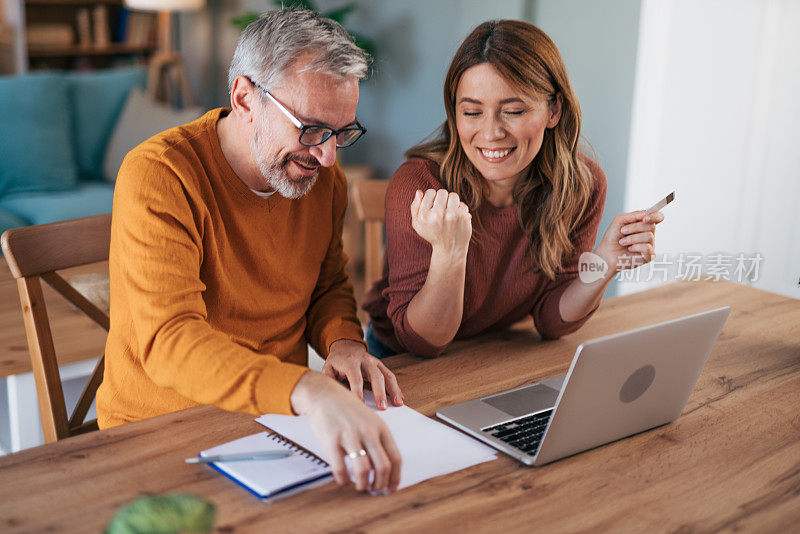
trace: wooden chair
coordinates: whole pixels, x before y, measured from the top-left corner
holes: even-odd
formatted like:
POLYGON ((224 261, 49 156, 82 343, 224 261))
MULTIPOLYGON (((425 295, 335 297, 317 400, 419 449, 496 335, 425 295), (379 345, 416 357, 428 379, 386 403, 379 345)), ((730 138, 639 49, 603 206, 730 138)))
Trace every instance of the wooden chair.
POLYGON ((365 222, 365 262, 365 287, 367 291, 382 275, 384 212, 385 208, 384 203, 388 184, 388 180, 363 180, 352 183, 352 199, 358 219, 365 222))
POLYGON ((109 327, 109 314, 83 295, 56 271, 107 260, 109 255, 111 214, 14 229, 4 232, 0 240, 10 270, 17 282, 37 394, 45 443, 49 443, 74 435, 97 429, 97 420, 84 422, 102 378, 104 359, 102 355, 71 416, 67 417, 65 400, 40 278, 107 331, 109 327))

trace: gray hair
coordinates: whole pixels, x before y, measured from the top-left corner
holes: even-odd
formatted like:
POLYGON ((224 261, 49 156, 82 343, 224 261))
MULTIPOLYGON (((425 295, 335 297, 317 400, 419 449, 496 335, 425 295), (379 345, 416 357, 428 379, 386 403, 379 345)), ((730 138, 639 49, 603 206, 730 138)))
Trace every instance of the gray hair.
POLYGON ((303 53, 316 52, 316 57, 301 71, 317 71, 345 78, 364 79, 367 75, 369 56, 354 43, 353 39, 339 23, 308 10, 297 8, 284 8, 263 13, 258 19, 246 27, 239 40, 228 73, 228 89, 232 90, 234 80, 239 76, 246 76, 264 86, 269 88, 280 82, 286 72, 303 53))

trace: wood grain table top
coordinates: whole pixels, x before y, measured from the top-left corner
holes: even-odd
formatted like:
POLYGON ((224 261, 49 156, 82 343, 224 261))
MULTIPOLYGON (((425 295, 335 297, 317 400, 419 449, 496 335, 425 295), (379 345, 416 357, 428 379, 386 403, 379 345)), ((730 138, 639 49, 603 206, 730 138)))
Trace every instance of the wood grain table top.
POLYGON ((373 497, 331 484, 266 505, 207 466, 187 465, 182 460, 214 445, 263 430, 250 416, 199 407, 108 430, 91 433, 0 458, 0 531, 99 532, 122 506, 143 493, 189 492, 210 500, 217 507, 217 532, 380 532, 479 531, 507 532, 654 531, 706 532, 728 530, 787 532, 800 526, 800 301, 727 282, 680 283, 606 301, 583 329, 560 340, 543 342, 530 329, 521 327, 454 344, 442 357, 430 361, 403 354, 384 360, 397 375, 408 405, 430 417, 442 406, 523 385, 565 373, 578 345, 587 340, 727 305, 733 310, 681 417, 672 423, 539 468, 525 467, 501 453, 496 460, 419 484, 390 495, 373 497))

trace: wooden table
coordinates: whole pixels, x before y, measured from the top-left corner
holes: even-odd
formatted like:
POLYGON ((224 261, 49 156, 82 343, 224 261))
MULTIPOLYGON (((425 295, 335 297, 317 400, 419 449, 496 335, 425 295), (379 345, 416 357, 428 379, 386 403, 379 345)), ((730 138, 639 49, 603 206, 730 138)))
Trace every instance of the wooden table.
POLYGON ((262 430, 249 415, 227 413, 213 407, 200 407, 105 431, 96 432, 0 458, 0 530, 99 532, 121 506, 143 493, 190 492, 214 502, 219 532, 392 531, 547 531, 566 532, 619 530, 701 532, 728 530, 788 532, 800 523, 800 301, 729 283, 677 283, 606 302, 582 330, 561 340, 543 343, 531 331, 516 329, 461 343, 435 361, 400 355, 384 361, 396 372, 410 406, 430 416, 441 406, 565 373, 577 346, 585 340, 730 304, 734 308, 683 414, 675 423, 539 468, 527 468, 501 454, 497 460, 425 482, 389 496, 370 497, 330 484, 273 504, 264 504, 208 467, 184 464, 183 459, 211 446, 262 430))

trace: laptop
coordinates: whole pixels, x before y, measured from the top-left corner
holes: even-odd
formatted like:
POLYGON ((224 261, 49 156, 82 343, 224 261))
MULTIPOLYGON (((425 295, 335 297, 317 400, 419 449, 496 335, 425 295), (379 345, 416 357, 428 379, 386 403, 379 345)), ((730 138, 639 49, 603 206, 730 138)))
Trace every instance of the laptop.
POLYGON ((437 412, 437 417, 529 466, 539 466, 671 422, 679 417, 730 312, 729 306, 586 342, 579 346, 567 374, 516 389, 446 407, 437 412))

